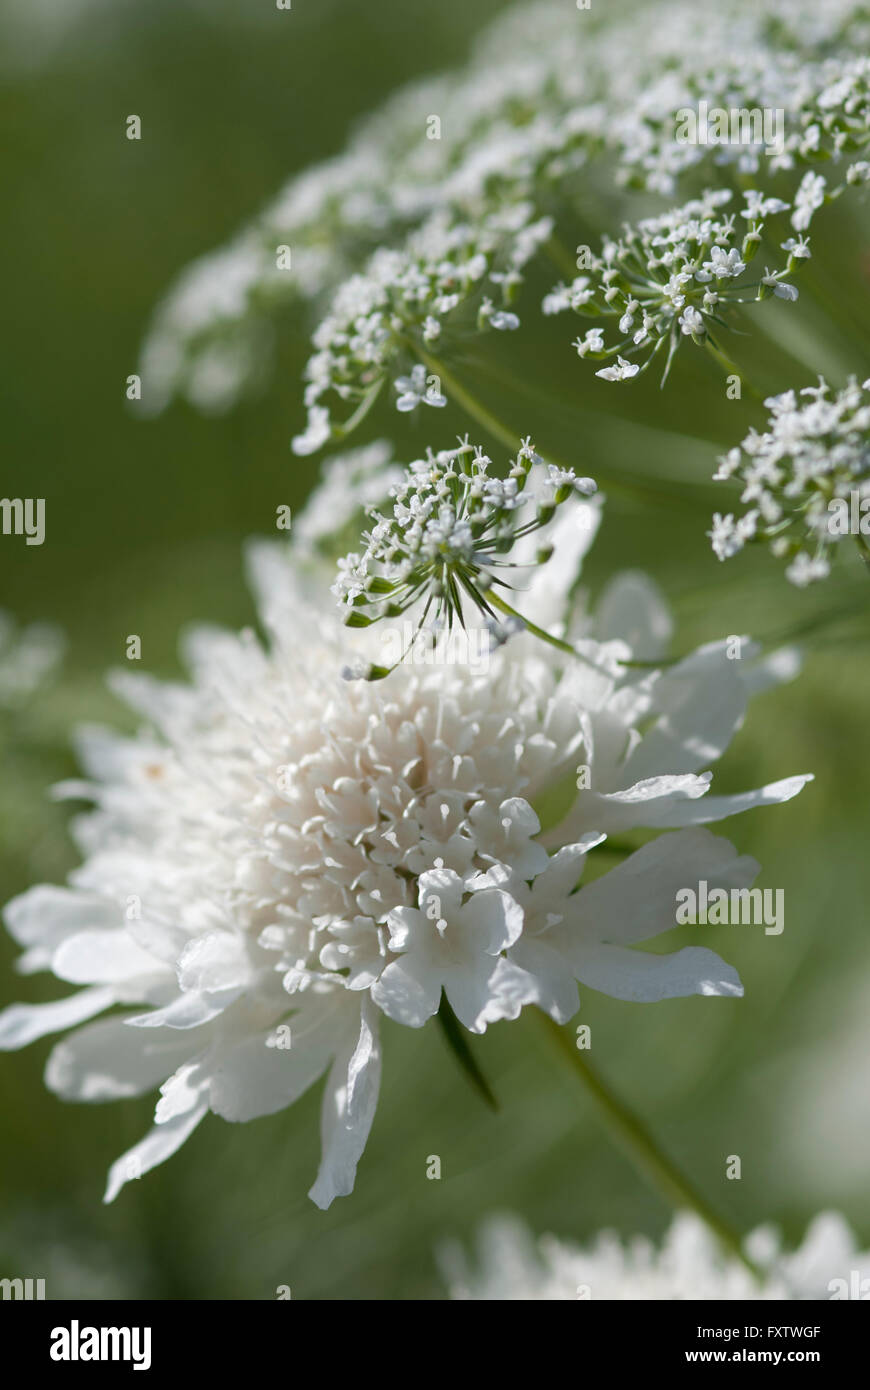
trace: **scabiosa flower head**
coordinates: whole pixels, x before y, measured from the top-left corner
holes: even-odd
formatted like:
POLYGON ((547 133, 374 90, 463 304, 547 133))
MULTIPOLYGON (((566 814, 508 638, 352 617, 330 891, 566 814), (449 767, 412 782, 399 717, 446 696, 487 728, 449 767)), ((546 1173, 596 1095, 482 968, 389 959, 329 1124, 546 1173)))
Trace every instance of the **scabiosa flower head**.
POLYGON ((751 539, 767 540, 773 554, 789 561, 785 575, 799 588, 829 575, 831 549, 845 537, 852 536, 864 556, 870 531, 870 417, 870 379, 861 385, 853 377, 842 391, 834 393, 822 377, 818 386, 783 393, 764 401, 770 412, 766 432, 751 431, 741 444, 720 459, 715 479, 742 483, 741 500, 749 506, 742 517, 715 515, 710 535, 714 551, 723 560, 737 553, 751 539))
POLYGON ((849 1225, 836 1213, 822 1213, 811 1222, 802 1244, 794 1251, 785 1251, 776 1229, 769 1226, 759 1227, 746 1237, 743 1249, 762 1274, 760 1283, 738 1259, 724 1253, 700 1218, 683 1211, 675 1217, 659 1248, 645 1236, 624 1241, 614 1232, 602 1232, 586 1247, 548 1235, 535 1240, 523 1222, 511 1216, 491 1217, 479 1235, 477 1268, 472 1268, 459 1244, 446 1245, 439 1257, 452 1300, 528 1301, 823 1300, 847 1298, 856 1271, 859 1283, 870 1275, 870 1252, 859 1252, 849 1225))
MULTIPOLYGON (((787 673, 782 661, 727 660, 724 643, 711 644, 665 670, 629 668, 628 657, 655 663, 670 624, 649 581, 629 575, 606 593, 594 620, 569 598, 592 527, 580 529, 566 507, 554 565, 533 570, 525 601, 530 614, 563 630, 587 661, 523 635, 495 652, 485 675, 464 666, 401 666, 385 684, 341 680, 340 657, 350 639, 370 661, 374 633, 348 633, 320 596, 316 573, 277 545, 255 546, 251 561, 268 647, 252 635, 199 631, 187 642, 188 686, 123 675, 116 688, 149 722, 134 739, 90 729, 80 739, 88 779, 64 790, 96 805, 74 825, 84 859, 66 887, 37 886, 7 906, 6 925, 24 950, 21 971, 49 970, 78 990, 52 1004, 15 1004, 0 1015, 0 1047, 9 1048, 73 1027, 48 1058, 46 1083, 65 1098, 95 1101, 159 1091, 153 1130, 111 1168, 106 1198, 176 1151, 209 1111, 233 1122, 284 1109, 324 1073, 323 1157, 311 1196, 321 1207, 350 1190, 375 1112, 381 1067, 378 1021, 383 1012, 406 1027, 424 1025, 443 995, 461 1024, 475 1034, 533 1004, 564 1023, 578 1008, 578 982, 629 1001, 742 992, 736 971, 703 946, 662 955, 635 948, 675 925, 676 891, 695 880, 729 888, 749 885, 759 866, 702 827, 733 813, 793 797, 808 779, 798 776, 738 796, 711 796, 708 768, 743 719, 749 692, 787 673), (672 829, 585 885, 585 861, 606 836, 636 828, 672 829), (555 788, 568 810, 544 834, 534 803, 555 788)), ((468 534, 444 521, 441 538, 470 562, 478 517, 511 515, 512 489, 500 479, 487 503, 488 470, 454 468, 470 451, 462 445, 456 457, 434 461, 458 499, 467 486, 483 504, 467 512, 468 534)), ((418 526, 411 487, 396 502, 418 526)), ((549 482, 557 497, 575 482, 559 472, 549 482)))

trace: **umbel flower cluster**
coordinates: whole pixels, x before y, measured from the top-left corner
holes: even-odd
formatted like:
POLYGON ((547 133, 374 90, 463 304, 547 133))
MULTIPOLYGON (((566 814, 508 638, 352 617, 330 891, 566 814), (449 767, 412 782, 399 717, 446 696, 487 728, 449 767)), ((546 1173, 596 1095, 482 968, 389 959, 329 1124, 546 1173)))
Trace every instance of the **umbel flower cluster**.
POLYGON ((610 381, 628 380, 646 370, 662 349, 666 348, 663 377, 666 381, 677 346, 688 339, 722 356, 716 335, 732 305, 775 296, 795 301, 799 291, 789 278, 810 254, 807 240, 790 237, 781 245, 788 255, 778 271, 765 266, 763 275, 749 283, 746 271, 761 245, 766 220, 789 210, 789 204, 754 190, 745 193, 742 208, 727 215, 721 210, 733 200, 732 190, 721 188, 666 214, 642 220, 636 227, 626 226, 621 240, 605 239, 600 257, 588 260, 590 272, 555 287, 542 303, 545 315, 569 309, 584 317, 616 319, 620 341, 607 348, 601 327, 591 329, 574 343, 579 356, 600 359, 616 357, 615 365, 599 369, 596 375, 610 381), (642 355, 643 363, 627 360, 642 355))
POLYGON ((759 1227, 747 1236, 743 1246, 762 1276, 757 1280, 738 1259, 722 1254, 703 1222, 689 1212, 677 1215, 658 1248, 644 1236, 622 1241, 615 1232, 602 1232, 585 1248, 549 1235, 536 1241, 521 1221, 512 1217, 492 1217, 480 1230, 477 1269, 471 1267, 461 1247, 445 1246, 440 1259, 452 1299, 460 1300, 554 1301, 841 1300, 859 1297, 870 1275, 870 1252, 860 1252, 847 1222, 835 1212, 822 1213, 813 1220, 799 1249, 786 1252, 774 1227, 759 1227))
POLYGON ((403 250, 377 250, 363 273, 351 276, 336 293, 313 339, 315 351, 306 368, 307 429, 292 441, 296 454, 311 454, 332 438, 342 438, 364 418, 386 381, 392 376, 397 410, 408 411, 421 404, 438 407, 448 404, 436 381, 428 381, 425 362, 416 359, 443 336, 445 319, 462 324, 469 320, 479 329, 510 330, 520 327, 518 317, 504 308, 521 282, 521 270, 552 228, 549 218, 534 221, 532 204, 522 203, 493 213, 475 225, 437 213, 409 238, 403 250), (331 411, 343 402, 346 419, 335 421, 331 411), (409 376, 398 373, 402 364, 408 366, 409 376), (490 293, 498 293, 499 306, 494 305, 490 293))
MULTIPOLYGON (((209 1112, 236 1123, 284 1109, 324 1074, 321 1166, 310 1195, 322 1207, 351 1190, 376 1109, 381 1070, 380 1019, 417 1029, 436 1015, 475 1035, 532 1005, 562 1023, 577 1013, 579 984, 624 1000, 651 1001, 692 994, 733 997, 743 992, 737 971, 705 946, 690 944, 663 955, 642 946, 674 927, 676 892, 691 881, 729 889, 751 885, 759 865, 703 827, 740 811, 791 799, 808 779, 798 775, 740 795, 712 795, 710 768, 742 722, 750 694, 794 673, 789 655, 729 661, 726 642, 714 643, 671 665, 660 665, 670 622, 651 583, 635 574, 614 582, 593 617, 570 596, 600 508, 560 476, 554 497, 571 488, 556 524, 571 531, 556 565, 533 567, 523 606, 565 632, 568 651, 521 633, 495 651, 485 674, 462 664, 429 667, 403 662, 384 683, 344 681, 339 671, 351 641, 366 661, 373 634, 342 625, 310 543, 297 550, 260 542, 250 557, 267 643, 206 628, 187 641, 188 685, 169 685, 124 673, 114 686, 148 722, 132 739, 91 728, 79 740, 87 777, 64 790, 95 805, 74 824, 83 859, 66 887, 36 886, 6 907, 6 925, 23 950, 21 972, 49 971, 75 991, 49 1004, 15 1004, 0 1014, 0 1047, 11 1048, 72 1029, 48 1057, 46 1084, 68 1100, 114 1100, 160 1090, 151 1131, 111 1166, 106 1198, 174 1153, 209 1112), (586 873, 589 857, 636 828, 662 832, 597 877, 586 873), (555 790, 564 810, 544 832, 537 808, 555 790)), ((462 446, 441 468, 451 496, 468 495, 471 561, 475 527, 509 515, 513 479, 490 480, 481 457, 462 446)), ((402 484, 395 505, 410 506, 419 494, 402 484)))
MULTIPOLYGON (((143 410, 159 410, 176 394, 205 409, 224 409, 266 380, 275 316, 292 308, 295 332, 312 330, 293 451, 311 456, 348 438, 372 412, 426 415, 450 405, 489 428, 472 379, 488 352, 483 336, 522 348, 537 319, 570 311, 586 320, 572 346, 604 382, 628 383, 655 367, 663 387, 697 346, 727 374, 729 391, 758 393, 735 361, 734 337, 761 333, 814 375, 827 363, 816 358, 813 300, 820 287, 810 260, 831 235, 830 205, 866 191, 870 173, 870 18, 863 0, 725 0, 699 22, 695 0, 578 10, 560 0, 529 0, 510 9, 478 39, 466 68, 405 86, 356 129, 344 152, 294 177, 269 207, 230 243, 187 270, 155 315, 142 360, 143 410)), ((793 535, 771 535, 798 585, 827 573, 826 547, 792 548, 793 535)), ((745 542, 754 524, 751 515, 715 528, 716 546, 745 542)), ((516 449, 515 431, 501 427, 494 437, 516 449)), ((856 359, 843 357, 841 384, 856 359)), ((536 394, 526 367, 522 386, 536 394)))
MULTIPOLYGON (((593 479, 576 476, 573 470, 543 465, 529 439, 524 440, 505 478, 490 472, 491 458, 465 439, 455 448, 412 462, 401 484, 391 487, 392 515, 385 518, 376 507, 368 511, 374 526, 364 535, 366 549, 343 558, 333 592, 349 609, 344 622, 351 627, 367 627, 382 618, 396 619, 417 608, 418 625, 414 640, 432 641, 459 622, 464 627, 468 607, 486 622, 494 642, 502 642, 523 624, 521 618, 498 590, 515 587, 499 571, 519 568, 509 558, 517 543, 547 526, 571 496, 592 496, 597 488, 593 479), (526 487, 534 464, 545 476, 539 484, 526 487), (507 616, 507 624, 498 621, 497 612, 507 616)), ((391 668, 366 664, 356 673, 377 680, 389 674, 407 653, 401 652, 391 668)), ((545 564, 554 551, 552 544, 537 549, 535 564, 545 564)))
MULTIPOLYGON (((466 334, 480 312, 484 329, 520 289, 528 256, 551 255, 550 225, 574 247, 578 215, 588 216, 590 188, 605 210, 614 185, 668 199, 696 197, 702 188, 735 192, 748 186, 791 204, 793 231, 802 236, 813 211, 865 186, 870 173, 870 100, 868 94, 870 20, 863 0, 724 0, 699 21, 696 0, 665 0, 653 5, 595 6, 582 14, 562 0, 540 0, 511 7, 482 35, 465 69, 409 84, 357 128, 344 152, 295 176, 264 211, 228 245, 189 267, 157 312, 141 365, 145 408, 158 409, 175 393, 206 409, 223 409, 261 382, 271 354, 270 324, 276 312, 308 303, 321 321, 309 386, 325 398, 318 408, 331 411, 340 388, 364 389, 365 357, 340 339, 353 336, 351 307, 359 294, 372 379, 397 353, 405 320, 427 343, 466 334), (712 108, 782 112, 775 142, 680 140, 677 112, 696 111, 702 101, 712 108), (321 351, 348 362, 324 364, 321 351)), ((317 418, 300 436, 314 445, 328 438, 317 418)), ((606 234, 623 215, 611 196, 606 234)), ((714 278, 711 289, 735 287, 714 278)))
POLYGON ((792 584, 802 587, 829 574, 831 547, 851 536, 867 561, 870 551, 870 379, 860 385, 853 377, 844 390, 835 393, 821 377, 818 385, 766 399, 770 414, 766 432, 751 431, 740 445, 721 458, 715 479, 742 483, 741 501, 749 505, 741 516, 715 514, 711 536, 714 551, 722 561, 734 555, 749 541, 767 540, 774 556, 789 560, 786 573, 792 584))

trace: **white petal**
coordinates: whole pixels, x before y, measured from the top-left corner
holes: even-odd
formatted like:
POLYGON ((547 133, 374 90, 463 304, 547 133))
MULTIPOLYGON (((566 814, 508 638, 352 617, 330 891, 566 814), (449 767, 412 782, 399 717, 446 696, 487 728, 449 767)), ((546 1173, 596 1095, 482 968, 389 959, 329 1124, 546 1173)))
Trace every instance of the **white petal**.
POLYGON ((573 968, 563 955, 549 945, 545 938, 528 935, 522 938, 510 952, 510 960, 519 966, 534 982, 534 997, 531 1001, 561 1023, 566 1022, 577 1013, 579 1006, 578 990, 573 968))
POLYGON ((4 921, 10 933, 19 944, 28 946, 47 941, 55 944, 68 935, 89 928, 100 929, 121 926, 123 918, 119 905, 106 899, 76 890, 49 885, 38 885, 10 901, 3 910, 4 921))
POLYGON ((142 920, 127 923, 126 928, 133 940, 146 952, 162 963, 174 966, 178 960, 190 939, 189 935, 179 928, 142 920))
POLYGON ((777 686, 794 680, 800 672, 802 661, 800 649, 796 647, 782 647, 749 662, 741 663, 741 676, 750 697, 777 686))
POLYGON ((324 1093, 321 1116, 322 1157, 317 1177, 308 1194, 319 1208, 326 1210, 336 1196, 348 1195, 353 1189, 357 1166, 365 1147, 374 1117, 379 1091, 381 1068, 381 1055, 378 1037, 376 1011, 363 999, 358 1034, 352 1032, 348 1043, 336 1057, 324 1093))
POLYGON ((147 978, 159 972, 161 968, 152 956, 140 948, 123 928, 110 931, 82 931, 65 940, 58 948, 53 958, 52 969, 58 978, 72 983, 95 984, 116 982, 141 976, 147 978))
POLYGON ((0 1050, 15 1050, 51 1033, 58 1032, 83 1022, 115 1003, 115 994, 110 988, 94 988, 79 991, 64 999, 41 1004, 13 1004, 0 1013, 0 1050))
POLYGON ((667 650, 673 631, 673 623, 668 608, 658 587, 642 572, 630 571, 618 575, 606 586, 596 608, 595 635, 602 641, 622 639, 631 647, 635 660, 656 660, 667 650))
POLYGON ((663 827, 677 827, 703 824, 720 820, 753 808, 785 802, 798 795, 805 785, 814 780, 813 774, 798 775, 768 784, 754 791, 728 796, 705 797, 701 802, 676 802, 668 809, 663 808, 654 824, 663 827))
POLYGON ((176 1036, 153 1038, 126 1028, 123 1016, 115 1016, 83 1027, 55 1046, 47 1061, 45 1075, 46 1087, 65 1099, 80 1101, 102 1101, 137 1096, 153 1090, 179 1065, 179 1061, 191 1051, 189 1042, 176 1036))
POLYGON ((655 955, 619 946, 597 945, 584 950, 577 974, 580 982, 611 997, 634 1002, 657 1002, 664 999, 697 994, 735 997, 744 994, 738 973, 707 948, 689 947, 668 955, 655 955))
POLYGON ((571 917, 554 934, 559 942, 572 942, 571 959, 581 960, 586 943, 597 942, 628 944, 649 939, 676 927, 677 894, 680 889, 695 888, 705 879, 711 889, 750 887, 761 867, 750 856, 739 856, 732 843, 699 827, 657 837, 607 873, 585 887, 567 901, 571 917))
POLYGON ((227 931, 214 931, 203 934, 188 943, 178 961, 178 980, 182 990, 218 991, 230 988, 241 988, 249 982, 252 972, 241 938, 227 931))
POLYGON ((242 991, 236 988, 223 991, 215 991, 208 994, 191 991, 182 994, 167 1005, 144 1014, 130 1016, 126 1020, 127 1026, 138 1028, 152 1028, 167 1027, 175 1029, 188 1029, 197 1027, 215 1018, 240 996, 242 991))
POLYGON ((207 1112, 207 1105, 203 1102, 193 1109, 162 1125, 157 1125, 139 1142, 118 1159, 110 1168, 104 1202, 112 1202, 126 1182, 143 1175, 173 1155, 190 1135, 207 1112))
POLYGON ((322 1075, 334 1053, 336 1042, 336 1023, 329 1008, 312 1022, 303 1016, 290 1022, 289 1048, 267 1046, 271 1033, 265 1030, 247 1038, 230 1040, 210 1062, 209 1100, 211 1109, 227 1121, 242 1122, 283 1109, 290 1105, 322 1075))
POLYGON ((730 744, 745 715, 748 696, 745 684, 740 675, 741 660, 728 660, 725 642, 707 646, 660 675, 654 691, 654 710, 660 714, 658 719, 627 760, 624 771, 627 780, 636 781, 652 776, 665 767, 671 773, 694 772, 715 762, 730 744))
POLYGON ((470 1031, 477 1034, 484 1033, 488 1024, 505 1019, 517 1019, 524 1004, 535 1002, 538 990, 535 981, 514 963, 503 958, 492 960, 484 957, 477 967, 466 965, 445 971, 444 990, 451 1007, 459 1020, 470 1031))
POLYGON ((548 845, 578 839, 585 833, 595 830, 609 834, 639 827, 650 828, 674 825, 674 817, 687 802, 692 806, 698 798, 704 797, 710 786, 711 774, 687 774, 650 777, 618 791, 609 793, 599 793, 589 789, 581 790, 570 813, 560 824, 542 836, 543 842, 548 845))
POLYGON ((553 553, 548 563, 534 567, 528 588, 518 600, 518 607, 524 617, 550 630, 555 624, 563 629, 568 615, 568 598, 581 573, 583 560, 595 537, 602 515, 600 498, 587 502, 570 500, 560 509, 551 525, 541 534, 530 535, 515 547, 515 563, 533 563, 536 551, 544 540, 553 546, 553 553))
POLYGON ((403 957, 388 965, 371 989, 371 996, 375 1004, 389 1017, 410 1027, 422 1027, 439 1009, 441 990, 441 979, 425 962, 409 957, 403 957))
POLYGON ((155 1123, 165 1124, 183 1114, 187 1114, 202 1102, 207 1085, 207 1076, 200 1057, 182 1064, 160 1087, 161 1097, 157 1104, 155 1112, 155 1123))
POLYGON ((523 910, 513 897, 499 889, 489 888, 473 894, 461 913, 461 925, 466 941, 475 953, 484 952, 490 955, 495 955, 515 942, 522 932, 524 917, 523 910))

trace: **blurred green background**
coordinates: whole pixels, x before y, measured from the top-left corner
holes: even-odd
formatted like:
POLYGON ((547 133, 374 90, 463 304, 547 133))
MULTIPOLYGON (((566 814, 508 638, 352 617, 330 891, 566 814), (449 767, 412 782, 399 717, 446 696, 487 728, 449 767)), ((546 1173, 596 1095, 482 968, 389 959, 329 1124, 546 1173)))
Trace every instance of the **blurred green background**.
MULTIPOLYGON (((306 324, 281 324, 278 371, 259 396, 225 416, 204 418, 182 405, 147 423, 129 413, 123 392, 153 306, 181 266, 224 240, 298 168, 340 150, 353 121, 408 78, 461 61, 475 32, 502 9, 496 0, 408 6, 407 0, 295 0, 290 14, 266 1, 16 4, 8 10, 0 85, 5 333, 2 338, 3 496, 46 497, 48 538, 41 548, 0 537, 0 604, 22 621, 54 620, 70 642, 62 672, 22 708, 0 713, 0 900, 42 880, 60 881, 76 859, 65 830, 69 811, 47 799, 48 787, 75 771, 68 735, 78 721, 130 722, 102 686, 103 671, 123 662, 127 633, 139 633, 148 671, 175 676, 178 629, 200 618, 238 627, 255 617, 240 572, 242 539, 271 529, 278 504, 299 505, 315 479, 317 461, 293 459, 288 442, 303 422, 298 375, 306 355, 306 324), (123 137, 129 112, 143 117, 141 143, 123 137)), ((498 344, 500 369, 539 382, 545 352, 547 399, 525 403, 479 368, 479 392, 521 430, 594 475, 629 471, 704 485, 649 507, 614 496, 584 579, 594 595, 616 569, 645 567, 670 597, 678 618, 677 650, 735 631, 775 638, 815 617, 800 681, 763 697, 717 773, 718 790, 735 790, 808 769, 818 780, 793 804, 736 819, 724 832, 763 862, 762 886, 786 888, 786 931, 774 938, 754 928, 708 928, 707 942, 741 970, 744 1001, 694 999, 641 1008, 583 991, 598 1063, 720 1209, 741 1229, 772 1219, 795 1241, 817 1209, 842 1209, 869 1246, 870 1097, 870 942, 866 931, 870 658, 867 578, 851 558, 827 585, 801 595, 762 553, 719 566, 703 537, 713 505, 728 509, 708 481, 717 453, 764 418, 757 404, 726 402, 721 376, 699 355, 682 354, 667 392, 650 380, 624 393, 593 378, 566 347, 574 327, 528 315, 533 330, 498 344), (725 1180, 727 1155, 743 1157, 742 1181, 725 1180)), ((271 1298, 286 1284, 295 1298, 412 1299, 444 1296, 434 1251, 447 1236, 469 1241, 488 1212, 516 1210, 535 1230, 583 1239, 604 1226, 660 1234, 671 1213, 611 1145, 584 1096, 529 1014, 475 1042, 502 1105, 493 1118, 465 1084, 437 1031, 386 1030, 383 1096, 354 1194, 323 1215, 305 1197, 317 1164, 319 1087, 287 1112, 237 1128, 210 1116, 177 1157, 102 1207, 107 1165, 147 1130, 153 1099, 82 1109, 46 1094, 40 1076, 51 1042, 0 1057, 0 1276, 48 1277, 48 1297, 271 1298), (442 1157, 442 1181, 425 1179, 428 1155, 442 1157)), ((868 285, 862 212, 839 208, 813 272, 839 311, 837 327, 806 302, 791 322, 804 353, 841 385, 848 368, 868 374, 866 329, 859 359, 854 305, 868 285)), ((405 451, 446 445, 463 421, 441 411, 437 438, 382 405, 360 440, 388 432, 405 451)), ((748 337, 740 351, 767 391, 810 382, 770 341, 748 337)), ((61 990, 47 978, 16 979, 12 944, 0 940, 0 999, 49 999, 61 990)), ((595 191, 618 219, 625 205, 606 183, 595 191)), ((598 238, 578 206, 574 242, 598 238)), ((526 291, 529 304, 556 277, 545 269, 526 291)))

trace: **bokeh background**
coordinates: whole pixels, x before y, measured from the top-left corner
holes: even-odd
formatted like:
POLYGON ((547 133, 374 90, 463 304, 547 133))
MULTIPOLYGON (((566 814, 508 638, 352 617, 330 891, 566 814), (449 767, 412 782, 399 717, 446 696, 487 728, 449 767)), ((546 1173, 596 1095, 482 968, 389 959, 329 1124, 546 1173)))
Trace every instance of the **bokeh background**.
MULTIPOLYGON (((476 31, 503 8, 497 0, 410 5, 404 0, 294 0, 290 14, 263 0, 9 0, 0 27, 0 139, 5 207, 0 229, 5 280, 0 386, 3 402, 2 494, 46 498, 48 538, 40 548, 0 536, 0 605, 22 623, 52 621, 66 634, 66 659, 50 681, 0 711, 0 900, 40 881, 60 881, 76 859, 66 831, 69 809, 50 800, 50 785, 75 772, 69 733, 81 721, 129 727, 129 715, 104 691, 103 672, 123 663, 127 634, 140 634, 147 670, 177 677, 176 636, 193 619, 239 626, 255 619, 242 577, 241 541, 271 531, 278 504, 300 505, 316 477, 317 460, 293 458, 288 443, 302 423, 299 377, 308 326, 291 316, 279 324, 277 369, 254 399, 210 419, 181 404, 149 422, 131 414, 124 393, 152 308, 189 259, 219 245, 297 169, 340 150, 353 122, 407 79, 461 61, 476 31), (125 139, 127 114, 142 115, 143 140, 125 139)), ((577 366, 563 324, 528 315, 533 330, 499 344, 499 369, 521 382, 546 379, 546 398, 524 404, 479 363, 482 395, 517 426, 593 475, 642 474, 667 494, 644 505, 614 495, 584 578, 593 597, 617 569, 645 567, 668 595, 678 620, 676 647, 748 630, 774 643, 804 627, 805 670, 798 682, 763 696, 716 775, 723 791, 811 769, 817 780, 795 803, 739 818, 722 829, 763 864, 762 886, 786 889, 786 931, 776 938, 750 927, 707 928, 707 942, 739 968, 747 990, 744 1001, 690 999, 642 1008, 584 992, 582 1019, 592 1025, 597 1062, 711 1199, 741 1229, 773 1220, 795 1241, 818 1209, 841 1209, 869 1246, 870 1096, 870 938, 868 930, 870 587, 856 560, 811 594, 788 588, 777 565, 756 553, 719 566, 703 534, 719 495, 708 482, 718 452, 763 419, 758 405, 726 401, 721 376, 698 355, 682 354, 667 392, 650 380, 620 394, 577 366), (726 1155, 742 1156, 743 1179, 726 1181, 726 1155)), ((386 1031, 384 1093, 354 1194, 322 1214, 304 1196, 317 1168, 319 1087, 287 1112, 237 1128, 210 1116, 178 1155, 106 1208, 100 1204, 108 1164, 147 1130, 153 1100, 74 1108, 45 1092, 41 1073, 51 1042, 0 1057, 0 1276, 47 1277, 49 1297, 270 1298, 285 1284, 296 1298, 442 1298, 436 1251, 447 1237, 468 1242, 491 1211, 516 1210, 535 1230, 581 1239, 604 1227, 659 1235, 671 1214, 611 1144, 577 1083, 529 1015, 478 1040, 475 1050, 502 1103, 493 1117, 461 1076, 437 1029, 386 1031), (430 1154, 442 1157, 442 1181, 425 1178, 430 1154)), ((789 323, 803 353, 841 385, 849 368, 868 375, 866 211, 838 208, 813 267, 829 310, 803 305, 789 323)), ((747 337, 740 354, 766 391, 812 382, 767 340, 747 337)), ((50 999, 61 989, 46 977, 16 978, 12 943, 0 938, 0 999, 50 999)), ((387 432, 414 457, 431 436, 382 405, 360 439, 387 432)), ((589 198, 619 221, 623 197, 602 181, 589 198)), ((597 227, 584 204, 567 235, 594 241, 597 227)), ((462 422, 442 411, 434 444, 444 447, 462 422)), ((555 278, 547 271, 526 290, 529 302, 555 278)))

